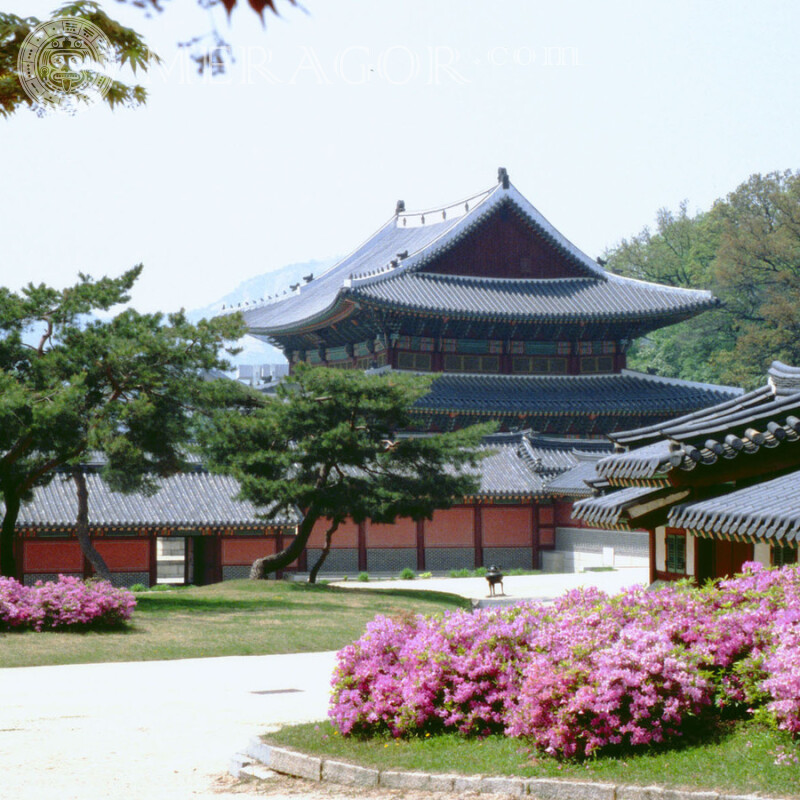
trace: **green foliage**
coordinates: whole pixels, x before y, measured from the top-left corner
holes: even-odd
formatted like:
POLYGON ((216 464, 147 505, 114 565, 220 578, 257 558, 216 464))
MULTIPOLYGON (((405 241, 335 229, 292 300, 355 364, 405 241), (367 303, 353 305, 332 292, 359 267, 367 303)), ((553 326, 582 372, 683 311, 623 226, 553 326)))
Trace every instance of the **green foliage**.
POLYGON ((410 406, 428 391, 432 378, 400 373, 369 375, 360 372, 297 365, 291 379, 278 386, 276 397, 249 396, 250 405, 243 414, 225 409, 213 415, 199 438, 209 468, 235 477, 241 485, 241 497, 261 506, 272 505, 272 514, 297 507, 305 514, 294 542, 281 555, 262 561, 271 571, 285 566, 302 552, 316 520, 326 519, 329 525, 327 541, 344 519, 390 523, 399 517, 429 518, 435 509, 446 508, 478 489, 477 462, 481 456, 474 449, 494 426, 484 425, 435 436, 403 437, 402 432, 411 426, 410 406))
POLYGON ((5 503, 2 536, 2 571, 13 575, 14 566, 11 539, 20 502, 36 488, 50 482, 56 469, 77 469, 88 450, 104 453, 103 475, 114 490, 155 492, 155 477, 170 475, 186 467, 185 449, 197 418, 191 413, 222 401, 222 394, 238 393, 238 383, 204 381, 203 370, 222 369, 228 365, 217 353, 226 340, 237 339, 242 333, 242 319, 234 316, 191 325, 181 312, 165 318, 160 314, 140 314, 129 308, 110 320, 87 320, 87 316, 127 301, 129 291, 142 270, 140 265, 118 277, 94 280, 83 274, 75 285, 62 290, 31 283, 18 293, 0 287, 0 487, 5 503))
MULTIPOLYGON (((66 4, 52 14, 51 18, 76 17, 92 23, 102 30, 111 45, 111 58, 122 66, 129 66, 135 74, 139 70, 147 70, 161 59, 149 49, 139 34, 108 16, 97 3, 90 0, 80 0, 66 4)), ((23 106, 28 106, 41 113, 43 109, 36 106, 21 86, 17 65, 20 48, 27 35, 43 21, 34 17, 21 18, 12 14, 0 12, 0 115, 9 116, 23 106)), ((114 80, 104 100, 112 109, 117 106, 134 107, 141 105, 146 101, 147 94, 144 87, 114 80)), ((76 100, 85 99, 76 94, 76 100)))
POLYGON ((607 253, 608 269, 631 277, 679 286, 710 289, 724 305, 697 318, 653 333, 634 344, 629 353, 630 367, 685 379, 753 387, 762 383, 766 369, 774 358, 800 365, 800 174, 789 171, 754 175, 706 212, 689 216, 685 202, 676 215, 662 208, 658 213, 655 233, 647 229, 607 253))
POLYGON ((357 580, 360 582, 369 582, 370 578, 368 573, 364 571, 363 571, 359 573, 357 580))
POLYGON ((406 567, 400 572, 399 577, 402 580, 414 580, 416 577, 416 573, 410 568, 406 567))
POLYGON ((471 577, 471 571, 465 567, 460 569, 453 569, 448 572, 450 578, 464 578, 471 577))

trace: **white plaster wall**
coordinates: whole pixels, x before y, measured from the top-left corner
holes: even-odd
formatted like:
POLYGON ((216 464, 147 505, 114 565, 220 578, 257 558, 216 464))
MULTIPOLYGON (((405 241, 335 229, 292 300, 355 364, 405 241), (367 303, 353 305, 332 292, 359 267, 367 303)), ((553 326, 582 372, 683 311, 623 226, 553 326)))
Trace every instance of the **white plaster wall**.
POLYGON ((656 552, 655 556, 656 570, 664 572, 666 569, 666 549, 665 526, 658 526, 655 531, 655 542, 656 552))
POLYGON ((754 545, 754 561, 758 562, 767 567, 771 567, 771 548, 769 544, 761 542, 754 545))
POLYGON ((612 566, 617 569, 626 568, 640 568, 648 566, 650 560, 646 557, 626 556, 614 552, 612 563, 601 553, 578 551, 558 551, 542 551, 542 567, 544 572, 556 572, 579 573, 588 568, 595 568, 607 566, 612 566))
POLYGON ((686 549, 686 572, 687 576, 694 576, 695 572, 695 537, 692 535, 687 533, 686 540, 687 538, 686 549))

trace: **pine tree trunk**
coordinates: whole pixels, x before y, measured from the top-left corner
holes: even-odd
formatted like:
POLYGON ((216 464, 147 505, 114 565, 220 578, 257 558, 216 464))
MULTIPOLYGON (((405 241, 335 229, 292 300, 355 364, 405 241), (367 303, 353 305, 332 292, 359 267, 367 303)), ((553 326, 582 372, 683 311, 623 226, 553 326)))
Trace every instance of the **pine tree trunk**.
POLYGON ((315 585, 318 573, 330 552, 332 537, 338 527, 338 523, 335 523, 326 531, 325 544, 318 559, 309 574, 308 582, 315 585))
POLYGON ((289 546, 277 554, 260 558, 252 563, 249 578, 253 580, 266 579, 268 575, 277 572, 295 561, 304 551, 317 518, 317 513, 312 507, 306 514, 302 522, 298 527, 297 534, 289 546))
POLYGON ((83 554, 89 561, 98 577, 111 582, 111 574, 103 558, 93 545, 89 534, 88 515, 88 490, 84 471, 79 467, 72 470, 72 477, 77 489, 78 505, 78 513, 76 523, 76 534, 83 554))
POLYGON ((20 498, 14 489, 4 487, 3 493, 5 508, 0 536, 0 572, 4 577, 17 578, 17 568, 14 550, 15 538, 15 529, 20 507, 20 498))

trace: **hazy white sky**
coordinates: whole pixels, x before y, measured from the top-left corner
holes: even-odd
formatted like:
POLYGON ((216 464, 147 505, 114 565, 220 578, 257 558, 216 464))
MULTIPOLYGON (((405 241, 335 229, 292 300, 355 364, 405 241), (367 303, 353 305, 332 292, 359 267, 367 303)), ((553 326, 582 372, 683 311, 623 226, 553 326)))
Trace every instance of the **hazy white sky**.
MULTIPOLYGON (((599 1, 481 0, 304 0, 308 14, 278 0, 282 20, 268 16, 266 32, 243 0, 229 29, 221 11, 215 13, 238 58, 234 69, 220 79, 200 78, 176 43, 208 29, 208 16, 191 0, 170 0, 167 12, 149 21, 136 11, 107 1, 106 9, 140 30, 164 59, 163 68, 141 78, 151 93, 148 106, 135 111, 94 108, 72 117, 54 115, 41 119, 26 110, 0 123, 0 283, 16 288, 29 281, 66 285, 81 271, 100 277, 144 261, 145 270, 133 298, 140 310, 204 307, 243 280, 289 263, 347 253, 384 223, 401 197, 410 211, 445 204, 493 185, 498 165, 507 166, 512 181, 567 237, 593 257, 652 222, 657 209, 688 199, 691 210, 706 208, 753 173, 799 167, 800 106, 798 102, 800 3, 790 0, 599 1)), ((5 0, 6 11, 44 16, 58 0, 5 0)))

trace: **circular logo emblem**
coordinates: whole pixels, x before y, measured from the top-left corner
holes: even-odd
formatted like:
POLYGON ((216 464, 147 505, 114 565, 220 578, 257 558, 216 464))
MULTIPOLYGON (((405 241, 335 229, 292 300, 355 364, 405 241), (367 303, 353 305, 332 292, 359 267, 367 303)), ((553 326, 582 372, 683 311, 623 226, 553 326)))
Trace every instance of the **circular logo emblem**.
POLYGON ((23 89, 35 103, 58 110, 74 112, 80 104, 91 104, 104 97, 113 82, 109 71, 116 63, 112 46, 103 31, 91 22, 73 17, 63 17, 42 23, 27 35, 20 49, 18 59, 18 71, 23 89))

